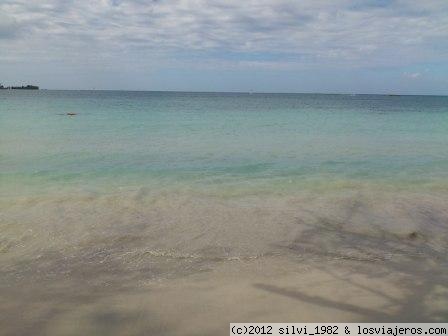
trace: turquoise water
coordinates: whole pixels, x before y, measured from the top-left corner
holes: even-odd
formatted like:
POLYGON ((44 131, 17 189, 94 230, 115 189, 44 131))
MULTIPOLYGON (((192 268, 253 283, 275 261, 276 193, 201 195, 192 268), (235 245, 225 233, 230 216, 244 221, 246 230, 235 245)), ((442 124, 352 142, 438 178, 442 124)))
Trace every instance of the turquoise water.
POLYGON ((146 186, 157 189, 187 189, 218 193, 296 192, 312 188, 330 188, 370 182, 403 188, 422 187, 448 190, 448 97, 419 96, 285 94, 188 93, 91 91, 42 91, 0 91, 0 142, 2 195, 81 191, 110 192, 146 186), (76 116, 66 116, 66 112, 75 112, 76 116))

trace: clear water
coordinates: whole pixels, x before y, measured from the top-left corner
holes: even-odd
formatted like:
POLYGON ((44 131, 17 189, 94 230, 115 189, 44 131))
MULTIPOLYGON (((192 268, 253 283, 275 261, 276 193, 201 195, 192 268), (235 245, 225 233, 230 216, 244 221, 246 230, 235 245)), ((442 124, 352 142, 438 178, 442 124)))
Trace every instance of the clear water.
POLYGON ((448 97, 425 96, 335 95, 303 94, 252 94, 86 91, 0 91, 0 141, 2 196, 30 194, 85 192, 108 193, 145 187, 155 190, 174 190, 178 188, 222 195, 256 194, 260 192, 294 193, 312 189, 343 188, 369 183, 386 187, 448 189, 448 97), (66 112, 75 112, 76 116, 66 116, 66 112))

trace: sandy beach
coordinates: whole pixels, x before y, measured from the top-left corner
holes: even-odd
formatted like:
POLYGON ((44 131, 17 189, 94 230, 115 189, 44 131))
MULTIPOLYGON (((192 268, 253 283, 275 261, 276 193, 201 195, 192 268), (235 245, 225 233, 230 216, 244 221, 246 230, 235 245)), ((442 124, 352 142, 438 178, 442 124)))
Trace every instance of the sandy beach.
POLYGON ((9 236, 20 231, 20 243, 3 245, 1 295, 2 324, 5 334, 62 335, 94 334, 99 335, 227 335, 229 322, 412 322, 443 322, 447 318, 448 296, 448 272, 445 249, 447 238, 444 226, 448 218, 444 205, 448 200, 440 195, 403 195, 391 194, 321 197, 310 196, 280 198, 224 200, 173 196, 143 197, 141 192, 122 196, 57 200, 23 200, 3 213, 3 233, 9 236), (24 218, 33 219, 33 230, 27 229, 24 218), (46 244, 46 252, 42 252, 41 244, 46 244), (50 228, 46 223, 60 223, 50 228), (39 221, 39 216, 45 216, 45 221, 39 221), (128 223, 124 233, 122 223, 128 223), (46 211, 42 214, 43 201, 46 211))

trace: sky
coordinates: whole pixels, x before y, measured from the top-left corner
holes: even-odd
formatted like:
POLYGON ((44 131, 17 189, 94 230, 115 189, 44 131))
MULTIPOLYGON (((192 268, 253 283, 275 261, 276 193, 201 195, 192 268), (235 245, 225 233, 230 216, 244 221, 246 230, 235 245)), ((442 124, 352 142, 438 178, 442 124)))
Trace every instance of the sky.
POLYGON ((111 89, 134 90, 221 91, 426 94, 448 94, 448 0, 171 0, 0 0, 0 83, 7 85, 35 84, 47 89, 111 89))

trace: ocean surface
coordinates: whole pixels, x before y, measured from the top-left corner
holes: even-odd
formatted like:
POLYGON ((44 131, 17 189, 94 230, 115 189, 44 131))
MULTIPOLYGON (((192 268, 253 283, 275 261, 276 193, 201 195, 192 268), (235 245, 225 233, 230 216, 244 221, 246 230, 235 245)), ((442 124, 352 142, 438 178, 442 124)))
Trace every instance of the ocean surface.
MULTIPOLYGON (((135 289, 225 267, 236 260, 249 263, 253 260, 262 260, 268 265, 297 264, 297 258, 320 261, 347 260, 384 266, 378 274, 399 271, 413 279, 414 260, 424 260, 426 274, 432 274, 435 289, 448 283, 446 254, 448 243, 448 96, 416 96, 167 92, 4 90, 0 92, 0 288, 0 309, 16 315, 4 321, 12 334, 33 330, 39 334, 65 334, 54 318, 77 320, 106 334, 111 332, 101 320, 86 320, 92 309, 92 295, 108 289, 108 296, 123 295, 124 287, 135 289), (88 308, 81 312, 75 309, 81 302, 88 308)), ((437 316, 448 316, 445 301, 437 316)), ((421 315, 427 320, 436 315, 421 315)), ((427 279, 420 273, 419 282, 427 279)), ((413 297, 416 303, 424 297, 413 297)))
POLYGON ((416 96, 204 93, 89 91, 6 91, 0 92, 2 196, 83 192, 110 193, 147 187, 153 190, 183 190, 215 193, 220 196, 242 194, 302 192, 308 190, 348 188, 370 185, 410 189, 447 190, 448 154, 448 97, 416 96), (73 117, 66 116, 68 112, 78 113, 73 117))

